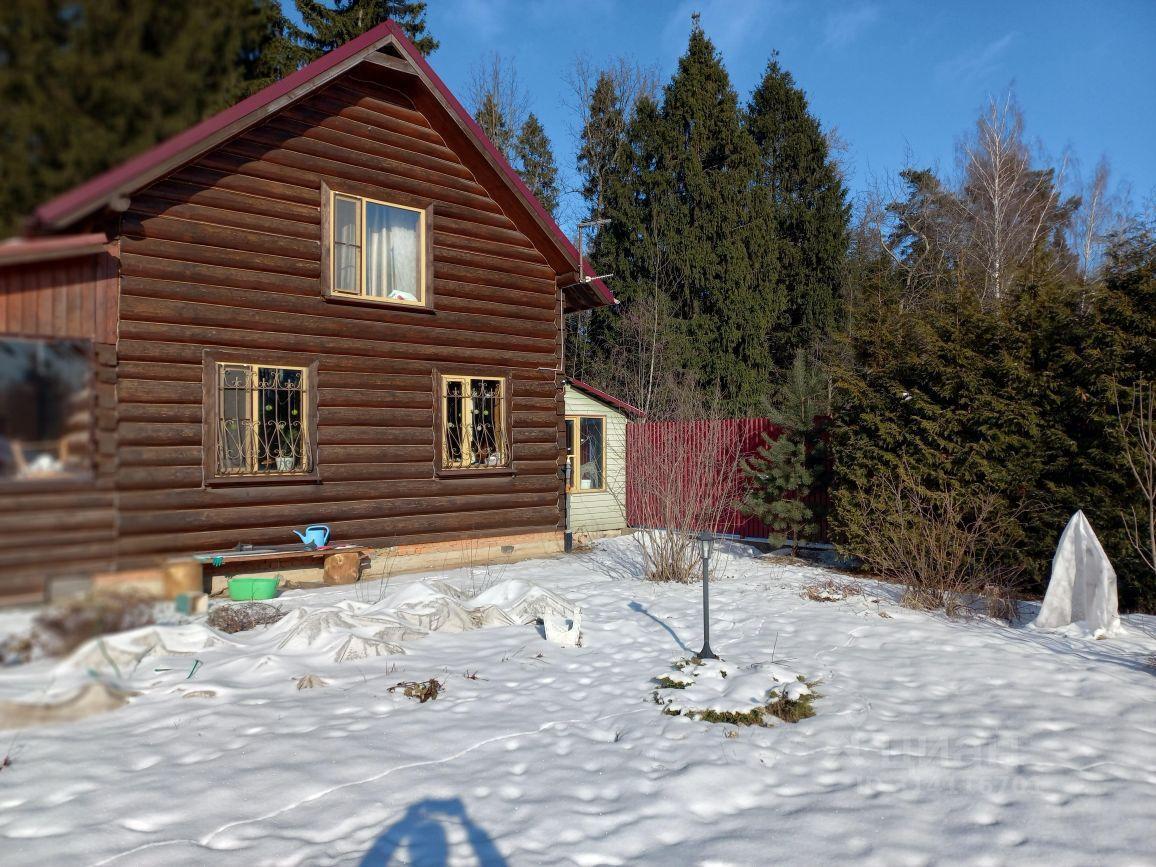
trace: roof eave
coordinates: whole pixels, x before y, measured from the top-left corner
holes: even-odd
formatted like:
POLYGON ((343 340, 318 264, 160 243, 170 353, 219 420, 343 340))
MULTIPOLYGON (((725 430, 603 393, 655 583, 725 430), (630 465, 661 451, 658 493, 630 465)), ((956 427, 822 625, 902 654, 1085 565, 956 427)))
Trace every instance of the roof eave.
POLYGON ((98 255, 107 251, 109 243, 107 238, 102 232, 81 235, 61 236, 39 239, 13 239, 0 244, 0 268, 98 255))
POLYGON ((581 380, 566 376, 566 381, 570 386, 592 398, 606 405, 619 410, 625 414, 639 418, 646 418, 647 414, 642 410, 581 380))
POLYGON ((342 74, 360 63, 364 55, 376 50, 392 39, 392 30, 383 25, 369 31, 323 57, 231 107, 187 129, 143 153, 40 206, 33 214, 34 227, 49 231, 62 229, 148 184, 304 96, 326 82, 342 74))

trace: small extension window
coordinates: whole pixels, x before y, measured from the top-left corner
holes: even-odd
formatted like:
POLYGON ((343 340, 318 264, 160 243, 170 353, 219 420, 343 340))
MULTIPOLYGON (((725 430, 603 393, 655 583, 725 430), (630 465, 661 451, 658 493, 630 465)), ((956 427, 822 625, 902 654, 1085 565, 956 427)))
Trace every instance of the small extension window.
POLYGON ((566 418, 567 478, 567 491, 573 493, 605 491, 605 418, 598 416, 572 416, 566 418))
POLYGON ((334 296, 420 306, 426 305, 426 210, 336 192, 330 192, 330 236, 329 276, 330 294, 334 296))
POLYGON ((506 402, 507 381, 500 377, 445 375, 441 377, 441 409, 442 426, 441 463, 442 469, 483 469, 508 467, 510 462, 506 402))
POLYGON ((77 340, 37 340, 0 337, 0 480, 46 480, 91 475, 93 458, 93 429, 92 347, 88 342, 77 340))

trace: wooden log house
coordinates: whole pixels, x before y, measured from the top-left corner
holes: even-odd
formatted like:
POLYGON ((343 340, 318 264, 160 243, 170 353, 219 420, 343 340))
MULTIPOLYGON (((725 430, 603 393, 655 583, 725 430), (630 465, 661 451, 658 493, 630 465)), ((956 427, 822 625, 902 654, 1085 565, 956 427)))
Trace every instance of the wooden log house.
POLYGON ((334 539, 415 554, 471 546, 527 554, 560 549, 564 506, 565 416, 560 368, 564 313, 614 302, 602 282, 582 279, 576 250, 397 26, 386 22, 270 87, 37 209, 24 237, 0 244, 0 593, 5 601, 39 599, 54 581, 156 568, 167 558, 235 546, 293 542, 292 529, 319 522, 330 525, 334 539))

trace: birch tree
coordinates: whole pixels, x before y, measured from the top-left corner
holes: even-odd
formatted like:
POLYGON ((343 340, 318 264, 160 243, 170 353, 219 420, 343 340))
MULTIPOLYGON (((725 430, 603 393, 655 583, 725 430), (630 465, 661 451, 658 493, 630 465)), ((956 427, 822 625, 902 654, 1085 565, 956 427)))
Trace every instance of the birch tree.
POLYGON ((990 99, 977 121, 974 133, 961 143, 962 183, 960 202, 967 232, 960 262, 966 270, 976 275, 981 286, 981 301, 988 307, 999 306, 1006 298, 1019 269, 1027 263, 1060 216, 1059 178, 1053 169, 1033 168, 1030 151, 1025 141, 1023 115, 1013 95, 1009 93, 1002 100, 990 99))

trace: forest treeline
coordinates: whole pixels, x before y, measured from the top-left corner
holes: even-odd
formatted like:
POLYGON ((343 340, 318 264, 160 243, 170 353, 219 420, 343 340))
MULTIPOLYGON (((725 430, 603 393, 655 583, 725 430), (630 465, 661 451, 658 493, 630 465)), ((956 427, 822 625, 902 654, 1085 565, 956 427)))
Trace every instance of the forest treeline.
MULTIPOLYGON (((815 117, 802 87, 773 53, 754 91, 739 95, 714 44, 695 18, 685 50, 669 79, 626 58, 602 65, 579 59, 569 75, 577 189, 564 189, 555 152, 509 60, 493 53, 480 60, 466 97, 475 117, 549 210, 570 223, 592 221, 584 240, 595 269, 609 278, 619 306, 567 317, 566 369, 659 417, 708 404, 723 415, 770 415, 786 430, 791 446, 767 449, 748 469, 764 496, 751 509, 790 517, 782 530, 803 534, 811 517, 786 507, 791 479, 819 480, 833 487, 832 531, 847 550, 873 561, 881 538, 913 537, 912 547, 967 545, 972 580, 1007 579, 1028 590, 1041 590, 1059 532, 1075 509, 1086 512, 1119 573, 1122 605, 1156 610, 1156 483, 1144 464, 1156 367, 1156 225, 1112 188, 1106 161, 1082 178, 1074 157, 1048 157, 1031 141, 1014 94, 995 96, 969 121, 953 169, 915 164, 852 194, 841 163, 845 148, 831 120, 815 117)), ((195 122, 391 16, 427 54, 437 48, 423 3, 392 0, 295 0, 300 25, 287 19, 276 0, 9 0, 0 11, 0 231, 10 235, 37 203, 195 122)))

